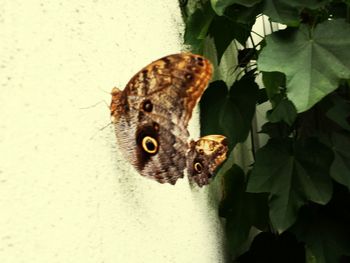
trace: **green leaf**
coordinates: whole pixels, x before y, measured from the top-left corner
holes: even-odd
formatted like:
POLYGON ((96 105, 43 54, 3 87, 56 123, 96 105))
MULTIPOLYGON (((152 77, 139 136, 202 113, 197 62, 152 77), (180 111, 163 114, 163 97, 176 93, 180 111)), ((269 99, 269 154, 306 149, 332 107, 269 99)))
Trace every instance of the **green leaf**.
POLYGON ((239 4, 247 7, 251 7, 260 2, 262 1, 260 0, 211 0, 211 4, 216 13, 220 16, 222 16, 224 13, 225 9, 233 4, 239 4))
POLYGON ((305 255, 306 253, 305 257, 306 263, 317 263, 317 259, 316 258, 312 252, 308 247, 305 247, 305 255))
POLYGON ((259 105, 264 103, 268 101, 268 97, 266 93, 266 89, 264 87, 263 89, 259 89, 258 96, 257 104, 259 104, 259 105))
POLYGON ((263 124, 259 133, 263 133, 267 134, 272 138, 286 138, 290 135, 291 131, 291 129, 287 124, 283 122, 275 123, 268 122, 264 124, 263 124))
POLYGON ((211 83, 205 91, 200 101, 200 116, 201 132, 201 136, 213 134, 223 134, 223 128, 219 124, 219 113, 223 104, 226 103, 228 91, 226 84, 222 81, 216 81, 211 83))
POLYGON ((350 131, 350 103, 339 97, 334 97, 333 100, 334 106, 331 108, 329 110, 326 114, 326 116, 338 124, 338 125, 347 130, 350 131))
POLYGON ((264 194, 254 194, 245 192, 246 186, 245 174, 239 166, 234 164, 224 175, 224 198, 221 202, 219 212, 221 216, 226 218, 226 233, 228 240, 229 250, 233 258, 234 257, 243 252, 248 248, 249 244, 248 239, 250 230, 253 225, 260 228, 264 228, 267 226, 268 218, 267 196, 264 194))
POLYGON ((262 10, 262 3, 257 4, 251 7, 246 7, 242 5, 235 4, 228 7, 225 11, 224 15, 228 17, 238 23, 250 25, 251 28, 254 23, 255 23, 257 15, 261 14, 262 10))
POLYGON ((335 262, 342 262, 344 261, 339 261, 341 256, 350 254, 350 232, 348 223, 342 218, 337 217, 322 210, 316 211, 311 207, 307 209, 302 209, 299 219, 295 226, 293 226, 292 230, 300 241, 306 242, 307 250, 311 251, 310 255, 312 256, 310 262, 324 263, 335 262))
POLYGON ((245 46, 247 40, 250 35, 252 27, 255 23, 256 17, 261 11, 261 6, 260 4, 253 7, 246 7, 235 4, 230 6, 225 10, 225 14, 222 16, 216 16, 213 20, 209 29, 209 34, 214 40, 217 52, 217 58, 219 64, 223 54, 232 41, 236 40, 244 46, 245 46))
POLYGON ((244 68, 246 68, 249 62, 250 64, 251 60, 256 60, 257 58, 257 53, 255 49, 253 48, 243 48, 245 49, 238 50, 238 63, 239 67, 244 68))
POLYGON ((274 33, 266 37, 267 44, 260 54, 258 61, 258 66, 259 70, 268 72, 277 71, 284 73, 286 76, 287 97, 293 102, 296 107, 298 112, 306 111, 328 94, 336 89, 341 79, 346 79, 350 78, 350 54, 349 50, 350 42, 350 24, 344 22, 344 20, 331 20, 319 24, 315 29, 311 30, 305 25, 300 26, 300 30, 285 30, 274 33))
POLYGON ((235 39, 243 45, 244 45, 248 38, 250 34, 251 27, 245 24, 241 24, 236 22, 231 19, 224 17, 216 16, 213 20, 210 26, 209 31, 209 35, 214 38, 214 40, 217 51, 218 62, 220 62, 222 56, 225 51, 231 42, 235 39))
POLYGON ((281 87, 285 87, 285 82, 286 82, 284 74, 279 72, 262 72, 262 79, 263 83, 266 88, 266 91, 269 98, 271 100, 273 99, 274 95, 281 93, 280 92, 281 87))
POLYGON ((234 145, 239 142, 244 142, 248 135, 250 130, 253 117, 255 113, 256 103, 258 99, 258 94, 259 88, 255 81, 254 69, 253 71, 248 72, 240 79, 234 83, 229 92, 226 102, 222 106, 219 118, 219 123, 223 128, 224 134, 227 134, 229 139, 234 145))
MULTIPOLYGON (((335 1, 330 5, 327 6, 327 10, 333 19, 334 18, 340 18, 347 19, 348 16, 347 13, 348 6, 350 2, 349 0, 343 0, 342 2, 340 1, 335 2, 335 1), (347 1, 348 3, 345 2, 347 1)), ((348 21, 349 23, 349 20, 348 21)))
POLYGON ((295 0, 291 1, 289 0, 285 0, 283 1, 293 7, 305 8, 312 9, 317 9, 326 5, 332 1, 330 0, 307 0, 309 1, 301 0, 295 0))
POLYGON ((332 142, 334 154, 334 160, 331 166, 330 174, 337 182, 346 186, 350 191, 350 134, 345 135, 336 133, 332 134, 332 142))
POLYGON ((245 141, 249 133, 253 116, 254 116, 256 103, 258 98, 258 86, 255 82, 255 78, 254 71, 250 71, 232 85, 229 92, 225 83, 220 81, 211 83, 203 95, 200 102, 201 110, 200 118, 201 124, 201 135, 216 134, 223 134, 228 138, 229 146, 231 149, 239 142, 245 141))
POLYGON ((265 0, 264 2, 263 13, 270 17, 271 21, 280 23, 285 24, 292 27, 295 27, 299 25, 301 20, 300 15, 301 11, 305 9, 318 9, 328 4, 331 0, 322 0, 324 1, 314 0, 305 1, 303 0, 292 0, 294 1, 286 0, 265 0))
POLYGON ((300 234, 300 239, 308 244, 308 246, 315 256, 318 263, 339 262, 340 256, 347 251, 348 248, 343 248, 334 240, 341 239, 350 241, 347 236, 344 236, 344 229, 346 232, 347 225, 337 226, 337 224, 328 220, 324 219, 319 219, 311 224, 309 224, 308 229, 305 229, 306 232, 304 234, 300 234))
POLYGON ((295 108, 292 102, 287 99, 282 99, 275 108, 267 112, 267 117, 270 122, 274 123, 278 122, 283 121, 286 123, 291 126, 295 120, 297 116, 297 113, 295 108))
POLYGON ((271 21, 280 23, 285 24, 289 26, 298 26, 300 22, 298 9, 289 5, 289 4, 282 0, 264 0, 263 13, 268 16, 270 17, 271 21))
POLYGON ((203 50, 203 55, 207 58, 212 62, 215 69, 213 74, 212 81, 221 80, 225 82, 230 87, 237 78, 238 71, 234 72, 231 70, 237 67, 237 52, 236 43, 233 42, 228 46, 221 59, 220 64, 218 64, 216 47, 213 39, 208 37, 204 42, 205 46, 203 50))
POLYGON ((295 236, 289 232, 285 232, 280 235, 276 235, 269 232, 262 232, 257 235, 252 243, 249 251, 243 255, 238 258, 237 262, 244 263, 297 263, 304 262, 305 256, 303 243, 297 241, 295 236))
POLYGON ((287 138, 282 140, 272 139, 263 147, 256 152, 256 161, 250 178, 248 184, 247 191, 256 193, 265 192, 270 192, 270 199, 269 201, 271 222, 278 232, 283 232, 295 222, 299 208, 309 200, 321 204, 325 204, 330 200, 332 193, 332 183, 328 173, 332 160, 332 153, 326 146, 313 139, 293 142, 292 139, 287 138))
POLYGON ((187 19, 184 37, 185 44, 191 45, 194 52, 201 53, 203 41, 207 35, 208 30, 211 23, 215 15, 214 11, 213 11, 209 2, 208 2, 201 8, 199 8, 187 19))

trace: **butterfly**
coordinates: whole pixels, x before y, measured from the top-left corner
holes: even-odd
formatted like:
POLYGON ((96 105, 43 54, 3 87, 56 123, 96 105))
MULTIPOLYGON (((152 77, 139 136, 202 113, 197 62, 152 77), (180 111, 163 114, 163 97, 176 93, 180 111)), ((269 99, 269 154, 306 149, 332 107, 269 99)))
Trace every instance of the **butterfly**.
POLYGON ((111 93, 112 97, 110 108, 111 118, 114 125, 118 144, 124 156, 136 169, 142 176, 149 177, 161 183, 175 184, 179 178, 183 178, 186 166, 190 176, 200 186, 210 181, 202 178, 211 176, 217 166, 225 160, 227 148, 224 144, 223 136, 205 137, 194 142, 188 142, 189 134, 187 127, 193 110, 208 84, 212 76, 213 68, 209 60, 201 56, 189 53, 181 53, 167 56, 153 62, 142 69, 132 77, 124 89, 113 88, 111 93), (217 148, 224 149, 218 154, 209 150, 209 145, 213 145, 217 148), (188 153, 192 162, 188 162, 188 153))
POLYGON ((189 145, 189 151, 187 154, 187 173, 189 178, 191 182, 195 182, 199 186, 207 185, 213 177, 215 171, 217 167, 223 163, 226 159, 226 155, 228 150, 228 143, 226 137, 221 135, 209 135, 202 137, 196 141, 191 141, 189 145))

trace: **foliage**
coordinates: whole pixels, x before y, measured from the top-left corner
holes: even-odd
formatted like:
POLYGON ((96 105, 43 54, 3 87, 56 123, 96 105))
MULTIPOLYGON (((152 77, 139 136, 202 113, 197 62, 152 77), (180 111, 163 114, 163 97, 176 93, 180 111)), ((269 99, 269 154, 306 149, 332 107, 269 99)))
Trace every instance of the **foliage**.
POLYGON ((286 77, 287 96, 295 105, 299 112, 301 112, 309 109, 321 99, 336 89, 341 79, 350 79, 350 26, 341 19, 337 19, 323 22, 312 28, 305 24, 301 24, 298 29, 288 29, 276 32, 266 37, 266 46, 259 55, 258 66, 259 70, 268 72, 277 71, 284 73, 286 77), (338 41, 333 40, 338 39, 338 41))
POLYGON ((237 143, 245 141, 248 135, 255 110, 255 106, 258 94, 258 86, 254 80, 255 78, 254 71, 246 73, 243 77, 235 82, 229 90, 228 89, 225 82, 221 81, 213 82, 206 91, 201 100, 202 109, 200 114, 202 126, 202 133, 207 134, 213 134, 217 133, 227 135, 230 148, 233 148, 237 143))
POLYGON ((249 167, 233 161, 223 174, 223 196, 219 210, 220 216, 226 219, 226 234, 231 262, 315 262, 319 263, 349 262, 350 256, 350 60, 350 0, 189 0, 182 3, 182 10, 186 26, 184 40, 194 53, 202 53, 213 60, 217 71, 225 71, 222 76, 231 74, 234 80, 233 84, 217 78, 209 85, 200 102, 201 135, 222 134, 228 137, 230 151, 234 151, 236 145, 249 140, 255 146, 252 150, 253 162, 249 167), (253 25, 264 15, 271 21, 285 25, 285 29, 276 31, 257 40, 253 25), (270 108, 266 113, 266 121, 260 128, 252 125, 257 107, 268 104, 270 108), (255 140, 258 134, 266 134, 269 138, 265 144, 255 140), (226 56, 229 52, 237 54, 237 60, 227 60, 226 56), (220 67, 224 60, 226 67, 220 67))

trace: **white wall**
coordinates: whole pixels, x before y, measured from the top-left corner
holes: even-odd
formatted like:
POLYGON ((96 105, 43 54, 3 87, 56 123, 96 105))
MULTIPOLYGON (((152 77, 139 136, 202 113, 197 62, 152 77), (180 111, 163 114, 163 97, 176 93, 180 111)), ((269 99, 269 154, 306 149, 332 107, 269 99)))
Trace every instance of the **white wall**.
MULTIPOLYGON (((182 26, 177 1, 170 0, 164 1, 143 0, 135 1, 51 1, 37 0, 19 1, 1 0, 0 5, 0 206, 0 262, 30 263, 51 262, 105 262, 223 262, 223 248, 222 227, 219 221, 214 201, 209 198, 208 189, 191 190, 186 179, 179 181, 176 186, 162 185, 138 175, 123 159, 118 152, 112 125, 100 132, 99 129, 109 123, 109 110, 105 103, 94 104, 101 101, 110 102, 109 91, 115 86, 123 87, 132 75, 147 63, 162 56, 180 51, 182 26)), ((191 130, 192 134, 198 134, 198 130, 191 130)))

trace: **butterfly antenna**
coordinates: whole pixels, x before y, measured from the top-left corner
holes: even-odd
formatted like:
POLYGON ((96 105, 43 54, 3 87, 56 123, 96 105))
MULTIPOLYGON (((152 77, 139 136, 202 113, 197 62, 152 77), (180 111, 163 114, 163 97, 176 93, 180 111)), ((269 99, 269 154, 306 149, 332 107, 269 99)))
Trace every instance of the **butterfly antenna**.
POLYGON ((103 130, 113 124, 112 123, 111 121, 110 123, 109 123, 106 125, 98 129, 90 138, 91 141, 99 132, 103 131, 103 130))
POLYGON ((106 101, 104 100, 102 100, 92 105, 85 107, 81 107, 78 109, 89 109, 95 107, 100 104, 103 103, 108 107, 109 110, 110 107, 106 101))
MULTIPOLYGON (((89 109, 95 107, 101 103, 103 103, 108 107, 106 108, 110 109, 110 105, 104 100, 102 100, 92 105, 86 107, 82 107, 78 109, 89 109)), ((108 92, 99 87, 97 88, 104 93, 108 93, 106 94, 111 95, 111 92, 108 92)))
POLYGON ((105 90, 101 89, 103 88, 98 87, 98 89, 104 93, 106 93, 110 95, 111 95, 111 92, 109 92, 105 90))

